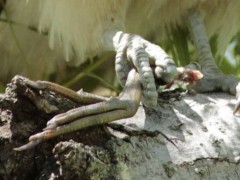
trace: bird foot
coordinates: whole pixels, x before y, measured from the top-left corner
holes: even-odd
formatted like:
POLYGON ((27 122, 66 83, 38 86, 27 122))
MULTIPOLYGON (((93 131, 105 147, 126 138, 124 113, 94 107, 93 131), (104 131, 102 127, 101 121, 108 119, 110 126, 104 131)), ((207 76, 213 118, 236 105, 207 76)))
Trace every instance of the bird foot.
MULTIPOLYGON (((131 34, 124 33, 118 30, 113 38, 113 42, 116 52, 115 69, 119 80, 122 86, 124 86, 129 72, 134 66, 139 74, 142 87, 143 91, 142 101, 145 106, 150 107, 155 107, 157 104, 158 94, 156 88, 155 82, 153 77, 160 78, 166 82, 171 82, 177 73, 176 66, 174 62, 161 47, 151 43, 139 36, 131 34)), ((114 34, 109 32, 106 34, 114 34)))
POLYGON ((227 92, 233 95, 236 95, 237 92, 236 91, 237 84, 239 83, 239 79, 231 75, 226 75, 220 72, 212 72, 204 73, 203 71, 203 78, 199 81, 196 84, 194 88, 195 89, 199 92, 207 92, 220 91, 227 92))
MULTIPOLYGON (((81 105, 80 107, 73 109, 61 114, 59 114, 54 117, 47 122, 47 126, 43 130, 43 131, 34 135, 30 136, 28 143, 20 147, 13 149, 19 151, 26 150, 32 148, 41 142, 48 139, 64 134, 82 129, 88 127, 107 123, 112 121, 121 119, 131 117, 136 113, 139 106, 142 94, 142 90, 140 81, 140 77, 136 70, 132 69, 129 73, 125 86, 122 92, 118 97, 110 98, 106 98, 99 96, 83 92, 77 93, 71 90, 53 83, 48 82, 44 81, 39 81, 35 82, 28 80, 25 81, 25 84, 31 88, 37 90, 49 90, 61 95, 76 102, 81 105)), ((176 76, 174 81, 181 81, 189 83, 194 83, 202 77, 200 71, 195 71, 189 70, 182 68, 178 68, 179 74, 176 76)), ((32 98, 32 101, 38 104, 39 98, 36 99, 32 98)))
POLYGON ((118 97, 114 98, 107 99, 103 97, 92 95, 94 94, 85 93, 81 92, 80 94, 75 93, 75 92, 53 83, 40 81, 35 82, 26 80, 26 84, 33 88, 40 90, 47 89, 61 94, 70 98, 74 98, 79 103, 83 103, 84 105, 80 107, 70 110, 65 113, 60 114, 54 117, 47 122, 47 127, 43 129, 43 132, 38 133, 29 137, 29 143, 22 146, 14 149, 14 150, 19 151, 26 150, 32 148, 44 140, 52 138, 59 135, 79 130, 80 129, 92 126, 106 123, 112 121, 133 116, 136 112, 138 108, 141 98, 141 88, 138 73, 134 69, 130 71, 125 87, 122 92, 118 97))
MULTIPOLYGON (((227 92, 231 94, 236 96, 237 99, 235 108, 234 109, 233 114, 235 114, 240 108, 240 80, 236 77, 232 75, 227 75, 221 72, 219 69, 215 68, 212 69, 208 68, 202 68, 203 78, 199 80, 196 84, 191 85, 191 89, 192 88, 198 92, 209 92, 220 91, 227 92)), ((199 65, 194 67, 194 65, 192 64, 187 66, 194 69, 201 69, 199 65)))

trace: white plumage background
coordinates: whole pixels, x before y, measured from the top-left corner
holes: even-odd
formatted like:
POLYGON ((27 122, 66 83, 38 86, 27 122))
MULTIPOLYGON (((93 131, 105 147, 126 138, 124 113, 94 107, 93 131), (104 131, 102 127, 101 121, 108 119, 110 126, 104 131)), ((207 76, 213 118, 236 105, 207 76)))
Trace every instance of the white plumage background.
POLYGON ((70 65, 79 66, 88 58, 104 52, 105 43, 103 37, 105 32, 112 29, 117 29, 129 33, 137 34, 153 42, 158 42, 163 49, 166 42, 169 42, 169 34, 177 27, 186 27, 186 15, 189 9, 197 7, 203 18, 206 30, 209 37, 217 36, 218 54, 223 55, 233 36, 238 32, 240 23, 240 15, 239 11, 240 5, 240 0, 214 0, 210 1, 206 0, 153 0, 149 1, 141 0, 121 0, 117 1, 107 0, 101 0, 97 1, 93 0, 28 0, 6 0, 5 10, 1 14, 1 19, 6 20, 0 22, 0 55, 1 59, 0 74, 0 81, 6 82, 17 73, 35 79, 47 79, 50 73, 63 73, 66 66, 70 65), (36 27, 40 33, 31 30, 29 27, 36 27))

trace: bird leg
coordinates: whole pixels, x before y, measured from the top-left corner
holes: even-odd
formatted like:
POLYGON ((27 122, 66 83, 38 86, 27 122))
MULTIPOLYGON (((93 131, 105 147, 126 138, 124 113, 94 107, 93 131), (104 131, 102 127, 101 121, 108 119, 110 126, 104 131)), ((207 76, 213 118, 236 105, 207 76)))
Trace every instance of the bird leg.
MULTIPOLYGON (((84 106, 73 109, 61 114, 57 115, 51 119, 47 123, 47 127, 40 133, 34 135, 29 138, 30 142, 18 148, 13 149, 19 151, 26 150, 31 148, 35 146, 44 140, 52 138, 59 135, 71 132, 88 127, 96 125, 102 124, 116 120, 133 116, 136 112, 138 108, 141 98, 142 94, 142 90, 140 82, 140 77, 134 68, 129 72, 129 74, 125 86, 122 92, 118 97, 114 98, 107 98, 83 92, 77 93, 71 90, 53 83, 48 82, 44 81, 40 81, 34 82, 29 80, 25 80, 25 84, 30 87, 39 90, 49 90, 55 92, 64 96, 84 106)), ((174 78, 172 82, 166 87, 169 87, 177 81, 189 84, 193 84, 203 77, 199 71, 187 69, 180 67, 176 69, 178 73, 174 78)))
POLYGON ((151 43, 139 36, 122 32, 122 31, 113 30, 105 32, 105 49, 111 50, 115 50, 116 54, 115 67, 116 73, 121 85, 124 86, 130 70, 135 67, 140 76, 140 80, 143 90, 142 89, 143 95, 142 101, 145 106, 149 107, 153 107, 157 105, 158 96, 155 84, 154 73, 157 78, 161 78, 167 82, 172 81, 174 77, 177 73, 176 67, 173 60, 158 46, 151 43), (156 69, 152 70, 151 66, 154 66, 156 69))
MULTIPOLYGON (((48 82, 44 81, 40 81, 34 82, 29 80, 25 80, 25 84, 30 87, 39 90, 49 90, 55 92, 83 105, 83 106, 73 109, 61 114, 57 115, 51 119, 47 123, 47 127, 41 132, 31 136, 29 139, 30 142, 20 147, 13 149, 19 151, 30 149, 38 144, 43 141, 63 134, 79 130, 88 127, 97 125, 102 124, 116 120, 133 116, 136 112, 138 108, 141 98, 142 94, 142 90, 140 82, 140 77, 136 70, 132 69, 129 73, 125 86, 122 92, 118 97, 114 98, 106 98, 88 93, 80 92, 80 94, 76 93, 71 90, 53 83, 48 82)), ((185 69, 180 67, 181 68, 177 68, 178 74, 170 84, 172 85, 175 81, 181 81, 185 83, 191 84, 195 83, 202 78, 202 74, 198 71, 185 69)))
MULTIPOLYGON (((191 33, 192 33, 194 43, 198 56, 199 63, 201 67, 201 72, 203 73, 204 77, 196 84, 194 88, 199 92, 208 92, 212 91, 221 90, 225 92, 228 92, 239 97, 240 93, 240 87, 239 82, 240 80, 232 75, 226 75, 221 72, 216 64, 215 60, 213 56, 205 29, 203 21, 199 13, 195 10, 190 10, 188 16, 188 21, 191 33)), ((238 100, 237 106, 239 106, 240 102, 240 100, 238 100)))
MULTIPOLYGON (((58 115, 54 117, 48 122, 46 127, 43 132, 34 135, 29 138, 29 143, 20 147, 13 149, 19 151, 25 150, 33 147, 40 143, 41 141, 52 138, 59 135, 79 130, 80 129, 96 125, 102 124, 116 120, 133 116, 136 112, 138 108, 141 98, 141 87, 139 77, 139 75, 134 68, 129 73, 125 86, 122 92, 118 97, 107 100, 103 98, 98 97, 96 98, 87 96, 87 100, 88 99, 96 101, 95 104, 91 104, 74 109, 62 114, 58 115)), ((46 82, 36 83, 28 81, 28 84, 32 87, 39 89, 49 88, 53 91, 61 92, 65 97, 66 93, 69 97, 69 90, 65 88, 52 83, 46 82)), ((77 99, 80 103, 82 96, 79 96, 71 92, 77 99)), ((85 95, 82 102, 86 103, 86 97, 85 95)))
POLYGON ((36 82, 26 79, 25 78, 24 82, 27 86, 40 90, 47 90, 55 92, 58 94, 62 95, 67 98, 77 103, 81 103, 82 105, 86 105, 104 101, 108 100, 108 98, 85 92, 82 91, 78 92, 78 93, 72 90, 54 83, 53 83, 46 81, 36 81, 36 82))

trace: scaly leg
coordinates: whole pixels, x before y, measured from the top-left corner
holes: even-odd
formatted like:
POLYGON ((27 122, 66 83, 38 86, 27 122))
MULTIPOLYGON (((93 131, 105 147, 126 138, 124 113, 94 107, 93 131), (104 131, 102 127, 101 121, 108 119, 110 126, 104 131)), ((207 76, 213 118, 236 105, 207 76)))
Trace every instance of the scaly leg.
POLYGON ((158 46, 151 43, 147 41, 141 37, 136 35, 124 33, 121 31, 116 30, 112 30, 105 33, 105 50, 116 50, 116 56, 115 67, 118 79, 119 79, 122 86, 124 86, 129 72, 133 67, 135 67, 140 76, 140 80, 143 90, 143 97, 142 101, 145 106, 149 107, 153 107, 157 105, 157 99, 158 95, 156 89, 154 77, 154 73, 158 78, 161 78, 167 82, 171 82, 177 73, 176 67, 173 60, 158 46), (154 72, 152 71, 151 66, 155 66, 154 72))
MULTIPOLYGON (((34 135, 29 138, 29 143, 13 150, 20 151, 25 150, 33 147, 38 144, 42 141, 59 135, 79 130, 80 129, 96 125, 102 124, 116 120, 133 116, 136 112, 138 108, 141 98, 141 87, 138 73, 133 68, 129 73, 125 86, 121 94, 116 98, 112 98, 107 101, 103 100, 97 103, 84 106, 74 109, 62 114, 58 115, 53 118, 48 122, 46 127, 43 132, 34 135)), ((56 85, 47 82, 41 83, 40 87, 39 82, 35 84, 31 82, 30 86, 40 89, 47 87, 54 91, 61 92, 65 96, 66 91, 66 88, 58 86, 58 89, 52 88, 56 85), (51 86, 47 85, 51 84, 51 86)), ((99 96, 95 99, 99 100, 99 96)), ((89 98, 92 100, 96 98, 94 98, 89 98)))
POLYGON ((29 80, 25 80, 25 84, 33 88, 40 90, 48 90, 58 93, 56 94, 60 94, 67 98, 72 100, 78 103, 80 103, 84 105, 100 102, 108 100, 108 98, 92 94, 85 92, 82 91, 78 93, 70 89, 64 87, 57 84, 46 81, 36 81, 36 82, 29 80))
MULTIPOLYGON (((81 92, 78 94, 71 90, 53 83, 48 82, 44 81, 39 81, 35 82, 28 80, 25 81, 25 84, 33 88, 40 90, 48 90, 53 91, 81 104, 83 106, 73 109, 61 114, 57 115, 47 122, 47 126, 42 132, 34 135, 29 138, 30 142, 27 144, 15 149, 15 150, 20 151, 32 148, 38 144, 42 141, 59 135, 71 132, 84 128, 91 126, 102 124, 112 121, 133 116, 136 112, 138 108, 141 98, 142 92, 139 75, 134 68, 129 73, 125 86, 122 93, 116 98, 109 98, 109 99, 99 96, 87 93, 81 92)), ((173 84, 175 80, 183 82, 192 84, 201 79, 202 75, 199 71, 194 71, 179 67, 177 69, 178 73, 171 84, 173 84)))
POLYGON ((193 10, 191 10, 188 16, 188 20, 190 28, 199 59, 199 63, 202 69, 201 70, 204 76, 203 79, 198 82, 195 87, 197 91, 202 92, 208 92, 212 91, 221 90, 225 92, 228 92, 239 97, 240 87, 239 83, 239 79, 231 75, 226 75, 221 72, 217 66, 211 51, 210 45, 208 39, 203 22, 203 21, 200 15, 197 11, 193 10))

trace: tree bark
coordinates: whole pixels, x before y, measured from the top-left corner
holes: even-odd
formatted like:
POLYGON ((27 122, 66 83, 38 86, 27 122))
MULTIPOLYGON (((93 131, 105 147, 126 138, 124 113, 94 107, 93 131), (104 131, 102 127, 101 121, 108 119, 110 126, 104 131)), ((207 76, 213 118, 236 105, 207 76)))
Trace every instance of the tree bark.
POLYGON ((92 127, 51 140, 42 143, 35 148, 24 152, 16 152, 12 149, 27 142, 29 136, 42 130, 45 126, 47 121, 56 114, 64 112, 79 105, 52 92, 45 91, 39 92, 29 89, 24 85, 22 77, 16 76, 8 86, 4 95, 0 95, 0 179, 121 179, 125 180, 130 179, 220 179, 239 179, 240 141, 240 117, 232 114, 234 103, 234 97, 223 93, 216 93, 188 95, 179 100, 174 99, 166 100, 159 99, 158 107, 154 109, 148 109, 141 106, 134 117, 118 121, 108 125, 92 127), (41 98, 40 105, 32 100, 41 98))

